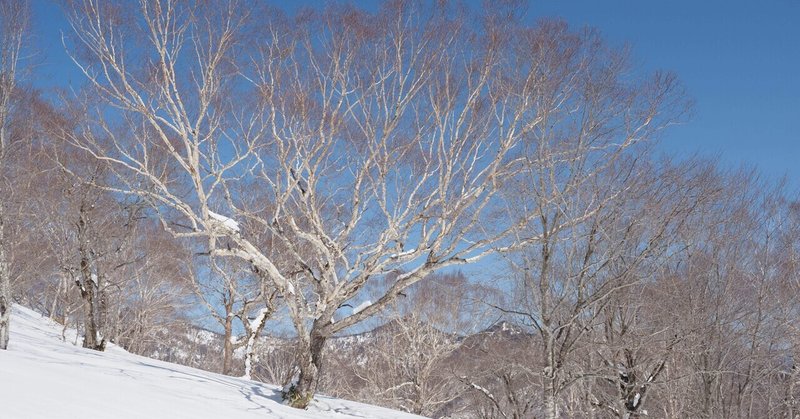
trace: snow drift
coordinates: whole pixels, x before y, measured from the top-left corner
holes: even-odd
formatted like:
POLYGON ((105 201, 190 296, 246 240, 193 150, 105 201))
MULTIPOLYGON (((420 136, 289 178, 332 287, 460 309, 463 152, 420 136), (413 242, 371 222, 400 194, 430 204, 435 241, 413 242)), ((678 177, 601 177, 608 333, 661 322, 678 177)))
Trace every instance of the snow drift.
POLYGON ((24 307, 14 305, 9 349, 0 353, 0 417, 9 419, 68 418, 175 418, 209 419, 230 418, 381 418, 412 419, 418 416, 367 405, 317 395, 309 410, 302 411, 281 404, 280 389, 266 384, 217 374, 133 355, 112 344, 104 353, 89 350, 61 341, 61 326, 24 307))

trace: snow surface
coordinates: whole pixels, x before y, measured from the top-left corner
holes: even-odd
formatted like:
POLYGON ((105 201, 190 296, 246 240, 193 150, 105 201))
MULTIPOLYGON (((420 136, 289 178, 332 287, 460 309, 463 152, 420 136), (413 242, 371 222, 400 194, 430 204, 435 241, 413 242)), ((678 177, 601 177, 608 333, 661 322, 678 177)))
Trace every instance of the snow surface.
MULTIPOLYGON (((280 389, 275 386, 222 375, 133 355, 112 344, 102 353, 74 346, 61 340, 61 326, 24 307, 14 305, 9 349, 0 353, 0 417, 12 419, 79 418, 115 418, 124 419, 171 418, 213 419, 226 418, 314 418, 325 419, 366 418, 411 419, 421 417, 373 406, 321 396, 316 397, 310 409, 303 411, 281 404, 280 389)), ((67 333, 74 336, 74 330, 67 333)))

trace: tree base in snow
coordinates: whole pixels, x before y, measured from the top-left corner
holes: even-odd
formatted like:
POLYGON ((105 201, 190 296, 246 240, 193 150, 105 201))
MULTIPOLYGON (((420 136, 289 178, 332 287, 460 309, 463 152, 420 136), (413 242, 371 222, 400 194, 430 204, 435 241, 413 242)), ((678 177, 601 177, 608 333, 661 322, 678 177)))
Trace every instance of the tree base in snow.
POLYGON ((89 349, 102 352, 105 351, 106 347, 106 343, 107 343, 105 339, 103 339, 98 343, 87 342, 85 338, 82 346, 89 349))
POLYGON ((296 385, 292 384, 288 388, 281 392, 283 399, 289 406, 300 409, 306 409, 309 405, 313 399, 313 393, 309 392, 303 392, 299 391, 296 385))
POLYGON ((4 350, 7 349, 9 339, 10 331, 10 322, 11 308, 6 302, 5 297, 0 296, 0 350, 4 350))

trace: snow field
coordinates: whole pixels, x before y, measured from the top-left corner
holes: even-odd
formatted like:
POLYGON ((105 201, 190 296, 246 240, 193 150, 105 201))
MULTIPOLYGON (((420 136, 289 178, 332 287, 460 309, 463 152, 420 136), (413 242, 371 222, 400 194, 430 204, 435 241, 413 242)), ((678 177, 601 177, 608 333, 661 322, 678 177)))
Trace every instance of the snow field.
POLYGON ((61 340, 61 326, 24 307, 13 306, 10 347, 7 351, 0 351, 0 417, 4 419, 107 418, 127 419, 164 418, 176 419, 267 418, 297 419, 304 418, 365 418, 412 419, 418 416, 344 400, 318 396, 307 411, 294 409, 281 403, 280 389, 275 386, 213 373, 133 355, 112 344, 103 353, 73 346, 75 331, 68 330, 66 343, 61 340))

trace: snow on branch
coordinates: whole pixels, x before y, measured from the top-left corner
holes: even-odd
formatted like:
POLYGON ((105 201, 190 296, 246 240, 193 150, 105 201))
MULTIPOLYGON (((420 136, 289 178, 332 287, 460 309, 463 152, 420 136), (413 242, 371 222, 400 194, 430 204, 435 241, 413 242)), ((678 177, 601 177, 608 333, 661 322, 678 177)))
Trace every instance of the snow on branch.
POLYGON ((362 311, 372 305, 372 303, 370 300, 366 300, 353 308, 352 314, 354 315, 362 311))
POLYGON ((238 222, 230 218, 216 213, 209 210, 208 212, 210 217, 214 220, 218 222, 224 227, 234 232, 239 233, 240 229, 238 222))

